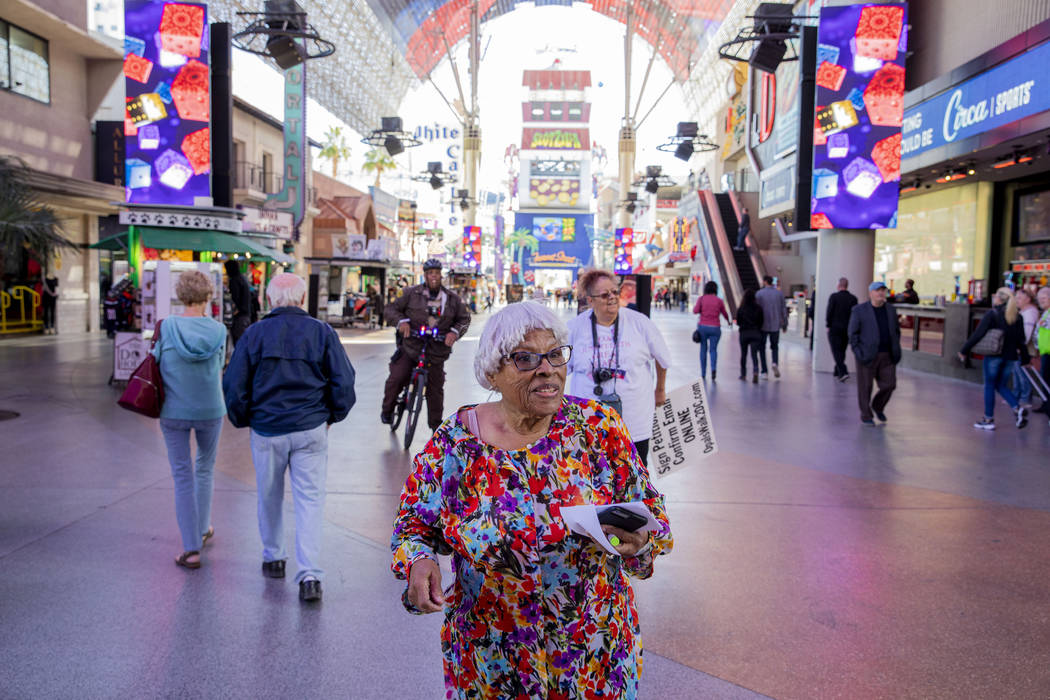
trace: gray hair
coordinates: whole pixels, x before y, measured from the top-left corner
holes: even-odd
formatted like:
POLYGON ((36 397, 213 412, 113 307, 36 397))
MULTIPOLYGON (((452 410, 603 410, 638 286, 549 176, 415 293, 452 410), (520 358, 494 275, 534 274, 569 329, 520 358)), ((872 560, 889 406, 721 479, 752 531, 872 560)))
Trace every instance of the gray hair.
POLYGON ((306 294, 307 288, 306 282, 299 276, 289 273, 280 273, 273 278, 267 286, 266 294, 272 307, 295 307, 301 304, 306 294))
POLYGON ((200 304, 209 300, 214 293, 214 285, 208 276, 198 270, 187 270, 180 274, 175 286, 176 296, 183 304, 190 305, 200 304))
POLYGON ((489 390, 495 389, 487 377, 498 374, 503 357, 516 349, 531 330, 546 330, 552 332, 558 344, 567 344, 569 335, 566 325, 547 307, 535 302, 525 301, 510 304, 490 318, 483 329, 474 363, 475 376, 482 387, 489 390))

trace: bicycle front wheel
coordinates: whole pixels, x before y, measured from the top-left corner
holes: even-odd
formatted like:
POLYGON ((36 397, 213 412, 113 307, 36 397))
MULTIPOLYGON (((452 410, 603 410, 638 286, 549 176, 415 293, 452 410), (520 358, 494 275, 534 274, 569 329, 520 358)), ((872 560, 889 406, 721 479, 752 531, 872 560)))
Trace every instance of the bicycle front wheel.
POLYGON ((391 432, 396 431, 400 424, 409 402, 410 387, 406 387, 398 396, 394 409, 390 426, 391 432))
POLYGON ((408 406, 409 405, 408 416, 404 436, 404 448, 406 451, 410 448, 416 427, 421 413, 425 388, 426 374, 420 373, 413 384, 412 391, 409 396, 408 406))

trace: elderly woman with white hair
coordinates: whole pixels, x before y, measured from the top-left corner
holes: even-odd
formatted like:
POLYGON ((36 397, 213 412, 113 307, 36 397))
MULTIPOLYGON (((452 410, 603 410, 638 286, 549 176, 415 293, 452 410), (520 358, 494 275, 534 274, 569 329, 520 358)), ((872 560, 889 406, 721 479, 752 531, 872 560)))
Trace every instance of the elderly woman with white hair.
POLYGON ((392 538, 393 574, 409 581, 402 601, 412 613, 446 612, 442 633, 446 698, 560 697, 634 698, 637 694, 642 652, 637 611, 628 575, 643 579, 652 576, 655 556, 671 551, 672 539, 663 499, 653 486, 619 414, 600 403, 563 395, 570 353, 567 327, 547 308, 534 302, 513 303, 494 315, 484 327, 474 365, 479 384, 500 394, 498 400, 464 407, 444 421, 417 459, 403 491, 392 538), (619 555, 610 554, 592 539, 570 532, 560 512, 565 506, 643 501, 659 522, 658 530, 645 534, 602 525, 619 555), (451 553, 455 582, 443 592, 437 555, 451 553))

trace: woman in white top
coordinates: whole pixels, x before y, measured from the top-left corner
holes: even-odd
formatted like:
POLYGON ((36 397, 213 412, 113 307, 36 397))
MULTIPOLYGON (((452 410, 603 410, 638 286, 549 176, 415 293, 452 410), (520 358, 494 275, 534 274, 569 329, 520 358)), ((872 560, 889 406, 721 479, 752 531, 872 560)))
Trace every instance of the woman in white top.
MULTIPOLYGON (((1039 310, 1029 292, 1022 288, 1018 288, 1014 295, 1023 324, 1024 334, 1024 343, 1028 346, 1030 354, 1035 354, 1032 342, 1035 328, 1039 318, 1039 310)), ((1014 392, 1022 406, 1027 408, 1031 407, 1033 387, 1025 375, 1023 370, 1019 363, 1015 363, 1013 371, 1014 392)))
POLYGON ((654 408, 666 401, 665 386, 666 371, 670 365, 670 354, 665 341, 653 322, 644 313, 621 307, 617 277, 607 270, 588 270, 580 274, 578 285, 579 294, 587 296, 591 308, 569 322, 569 341, 573 348, 569 369, 567 394, 597 400, 609 405, 621 414, 643 465, 647 464, 648 444, 651 437, 654 408))

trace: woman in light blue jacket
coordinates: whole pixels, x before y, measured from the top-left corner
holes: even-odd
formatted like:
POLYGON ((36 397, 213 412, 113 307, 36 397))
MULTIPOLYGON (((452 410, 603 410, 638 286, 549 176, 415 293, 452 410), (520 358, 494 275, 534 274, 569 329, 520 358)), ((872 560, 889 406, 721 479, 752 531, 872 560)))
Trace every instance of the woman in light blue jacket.
POLYGON ((210 279, 203 273, 194 270, 181 273, 176 285, 176 295, 186 308, 181 315, 167 317, 160 325, 160 339, 152 351, 159 364, 165 390, 165 400, 161 411, 160 420, 174 481, 176 515, 184 550, 175 560, 176 565, 196 570, 201 565, 200 552, 204 544, 215 534, 210 522, 213 487, 213 471, 222 424, 226 412, 221 383, 221 374, 225 353, 227 331, 224 325, 206 316, 206 308, 214 292, 210 279), (190 432, 196 433, 197 453, 195 462, 191 459, 190 432))

